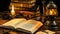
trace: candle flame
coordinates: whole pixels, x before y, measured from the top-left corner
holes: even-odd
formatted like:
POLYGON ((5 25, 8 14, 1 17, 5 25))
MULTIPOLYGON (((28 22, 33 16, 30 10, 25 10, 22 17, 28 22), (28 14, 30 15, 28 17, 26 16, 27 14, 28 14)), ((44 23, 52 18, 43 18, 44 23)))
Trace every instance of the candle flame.
POLYGON ((51 9, 50 11, 50 15, 53 15, 53 13, 51 9))
POLYGON ((50 10, 49 14, 52 15, 56 15, 57 13, 55 9, 51 9, 53 10, 50 10))
POLYGON ((12 5, 12 11, 14 11, 14 5, 12 5))

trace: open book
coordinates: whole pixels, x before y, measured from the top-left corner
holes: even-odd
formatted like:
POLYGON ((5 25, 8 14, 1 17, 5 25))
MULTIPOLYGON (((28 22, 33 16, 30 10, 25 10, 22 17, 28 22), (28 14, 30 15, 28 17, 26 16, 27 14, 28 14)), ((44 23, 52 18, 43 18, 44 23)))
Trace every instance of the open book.
POLYGON ((40 21, 33 20, 29 19, 31 20, 27 20, 23 18, 17 19, 18 18, 14 19, 13 19, 1 25, 4 26, 9 26, 13 27, 17 30, 24 31, 22 32, 32 33, 32 34, 39 28, 43 25, 40 21))

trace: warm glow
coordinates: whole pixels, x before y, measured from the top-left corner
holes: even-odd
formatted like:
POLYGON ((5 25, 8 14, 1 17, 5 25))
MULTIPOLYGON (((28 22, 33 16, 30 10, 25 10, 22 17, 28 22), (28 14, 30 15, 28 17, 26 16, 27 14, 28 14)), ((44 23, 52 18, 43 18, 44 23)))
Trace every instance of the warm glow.
POLYGON ((23 7, 23 4, 20 4, 21 7, 23 7))
POLYGON ((50 11, 50 15, 53 15, 53 11, 51 9, 50 11))
POLYGON ((13 4, 12 6, 11 15, 15 15, 14 6, 13 4))
POLYGON ((57 12, 55 11, 57 10, 51 9, 49 13, 51 15, 56 15, 57 12))

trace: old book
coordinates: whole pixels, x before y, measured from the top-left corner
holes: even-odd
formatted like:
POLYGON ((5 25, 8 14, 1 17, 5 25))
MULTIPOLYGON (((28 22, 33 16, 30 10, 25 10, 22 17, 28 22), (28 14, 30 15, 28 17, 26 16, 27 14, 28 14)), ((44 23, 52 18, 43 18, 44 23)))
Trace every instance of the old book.
POLYGON ((11 8, 13 4, 14 6, 15 7, 21 7, 30 8, 36 4, 34 3, 10 3, 10 6, 11 8))
POLYGON ((14 5, 14 9, 15 11, 18 10, 16 11, 21 10, 31 10, 31 8, 35 6, 35 4, 36 0, 11 0, 11 2, 9 7, 10 11, 12 9, 12 5, 14 5))
POLYGON ((24 3, 25 4, 21 3, 10 3, 9 9, 11 10, 12 9, 12 5, 14 5, 14 10, 29 10, 36 4, 34 3, 27 4, 29 3, 26 4, 24 3))
MULTIPOLYGON (((22 7, 16 8, 18 7, 14 7, 14 10, 18 12, 19 11, 33 11, 34 9, 22 7)), ((10 11, 12 7, 9 7, 10 11)))
POLYGON ((11 2, 15 2, 24 3, 33 3, 37 1, 35 0, 11 0, 11 2))
MULTIPOLYGON (((35 32, 43 25, 40 21, 32 20, 19 19, 13 19, 2 25, 3 26, 9 26, 16 28, 14 29, 16 30, 24 32, 33 34, 35 32)), ((6 28, 7 28, 8 27, 6 27, 6 28)), ((1 27, 1 26, 0 26, 0 27, 1 27)))

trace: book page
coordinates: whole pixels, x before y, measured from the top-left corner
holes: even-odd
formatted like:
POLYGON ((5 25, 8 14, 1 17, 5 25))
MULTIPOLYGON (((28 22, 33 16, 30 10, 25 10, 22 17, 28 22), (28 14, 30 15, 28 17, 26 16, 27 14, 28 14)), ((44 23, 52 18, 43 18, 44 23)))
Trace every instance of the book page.
POLYGON ((2 25, 9 26, 13 26, 14 27, 19 24, 23 22, 24 21, 26 21, 26 19, 20 18, 21 19, 17 18, 15 19, 13 19, 2 25))
POLYGON ((39 28, 43 25, 42 23, 34 20, 30 20, 26 21, 23 25, 22 23, 22 26, 19 26, 18 24, 17 28, 26 29, 24 30, 31 31, 33 33, 39 28))

